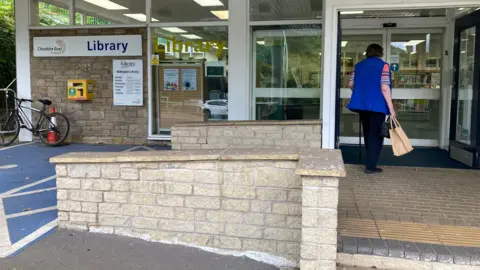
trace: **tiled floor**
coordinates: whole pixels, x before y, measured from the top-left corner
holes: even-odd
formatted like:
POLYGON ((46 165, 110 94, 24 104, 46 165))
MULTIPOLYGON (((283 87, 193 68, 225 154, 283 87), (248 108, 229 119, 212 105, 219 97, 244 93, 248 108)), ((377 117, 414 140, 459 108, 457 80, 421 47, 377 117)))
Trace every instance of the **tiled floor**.
POLYGON ((480 246, 480 191, 480 171, 424 168, 398 167, 386 167, 384 173, 375 175, 365 175, 361 166, 347 165, 347 178, 340 181, 339 218, 339 233, 345 235, 374 238, 381 238, 424 242, 457 245, 480 246))

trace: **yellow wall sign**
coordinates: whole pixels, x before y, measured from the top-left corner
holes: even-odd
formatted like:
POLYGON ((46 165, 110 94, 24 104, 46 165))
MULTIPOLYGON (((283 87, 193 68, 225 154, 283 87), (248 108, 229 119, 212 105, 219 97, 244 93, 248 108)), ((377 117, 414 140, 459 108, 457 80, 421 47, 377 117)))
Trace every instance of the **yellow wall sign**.
POLYGON ((159 55, 155 54, 154 54, 152 58, 152 65, 159 65, 159 55))

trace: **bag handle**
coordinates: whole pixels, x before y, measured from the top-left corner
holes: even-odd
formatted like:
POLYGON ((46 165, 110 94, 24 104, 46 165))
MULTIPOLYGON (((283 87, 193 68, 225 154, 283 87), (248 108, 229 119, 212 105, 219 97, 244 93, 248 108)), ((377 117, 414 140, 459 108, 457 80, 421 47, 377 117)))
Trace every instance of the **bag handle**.
POLYGON ((395 128, 400 127, 401 127, 400 123, 399 122, 396 118, 391 118, 394 120, 390 121, 391 128, 393 129, 394 127, 393 125, 395 124, 395 128))

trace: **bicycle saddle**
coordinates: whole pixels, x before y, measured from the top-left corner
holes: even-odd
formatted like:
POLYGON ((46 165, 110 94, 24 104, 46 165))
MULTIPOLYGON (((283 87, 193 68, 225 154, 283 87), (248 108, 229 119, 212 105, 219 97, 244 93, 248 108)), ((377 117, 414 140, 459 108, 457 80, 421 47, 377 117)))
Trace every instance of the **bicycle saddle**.
POLYGON ((46 106, 50 106, 52 103, 50 100, 46 100, 40 99, 37 101, 39 102, 46 106))

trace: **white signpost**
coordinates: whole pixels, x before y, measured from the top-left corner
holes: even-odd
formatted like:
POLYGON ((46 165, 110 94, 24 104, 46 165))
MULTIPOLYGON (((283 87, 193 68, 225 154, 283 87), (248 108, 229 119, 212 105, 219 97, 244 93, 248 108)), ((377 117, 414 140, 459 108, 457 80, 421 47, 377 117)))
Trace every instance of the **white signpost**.
POLYGON ((113 98, 113 106, 143 106, 143 60, 113 60, 113 89, 114 93, 113 98))
POLYGON ((59 57, 104 56, 142 56, 142 35, 118 35, 114 36, 81 36, 59 37, 33 37, 33 51, 35 57, 59 57))

